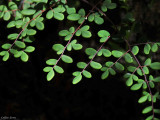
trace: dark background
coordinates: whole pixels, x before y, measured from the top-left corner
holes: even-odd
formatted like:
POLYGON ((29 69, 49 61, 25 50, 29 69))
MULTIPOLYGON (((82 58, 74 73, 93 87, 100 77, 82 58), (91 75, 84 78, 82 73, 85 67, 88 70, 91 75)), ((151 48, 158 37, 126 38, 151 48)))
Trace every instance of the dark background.
MULTIPOLYGON (((55 52, 51 49, 53 44, 58 43, 66 44, 62 37, 58 37, 58 32, 63 29, 66 29, 71 26, 77 26, 76 22, 71 23, 66 20, 62 22, 53 19, 45 21, 45 31, 39 31, 35 37, 36 41, 32 44, 37 49, 29 55, 30 57, 29 62, 25 63, 18 59, 12 57, 6 62, 0 61, 0 116, 13 116, 20 120, 66 120, 73 119, 77 120, 81 119, 114 120, 144 120, 145 115, 140 114, 145 105, 138 104, 138 100, 141 95, 141 91, 133 92, 125 85, 125 81, 123 78, 123 73, 119 73, 115 76, 109 76, 109 78, 105 80, 101 80, 101 72, 90 68, 86 68, 94 75, 91 79, 84 79, 76 85, 72 85, 73 75, 72 77, 72 72, 77 71, 76 63, 79 61, 83 61, 90 62, 84 52, 85 48, 92 47, 98 49, 101 44, 96 36, 98 30, 103 29, 107 29, 110 33, 114 33, 111 23, 105 19, 105 23, 101 26, 86 22, 85 24, 89 24, 91 27, 91 32, 94 33, 92 39, 78 38, 79 43, 83 44, 84 48, 80 51, 66 52, 66 54, 72 56, 74 60, 74 64, 67 64, 60 61, 59 65, 63 67, 66 73, 62 74, 57 74, 52 81, 48 82, 47 83, 46 76, 42 69, 46 66, 45 61, 50 58, 58 58, 55 52)), ((160 35, 159 33, 160 29, 160 9, 159 11, 160 2, 155 0, 150 8, 151 1, 145 0, 142 2, 138 0, 131 1, 126 4, 130 7, 130 11, 134 13, 134 16, 138 22, 142 24, 138 26, 139 30, 138 33, 134 33, 134 37, 130 39, 130 43, 137 43, 151 41, 159 41, 160 35)), ((122 14, 126 14, 125 10, 120 8, 122 2, 116 1, 118 7, 114 10, 108 11, 107 15, 118 27, 122 22, 122 14)), ((8 34, 12 33, 14 29, 10 30, 6 29, 7 22, 0 20, 0 45, 6 43, 8 34)), ((108 46, 104 46, 105 48, 112 47, 113 43, 125 49, 126 45, 124 41, 111 41, 108 46)), ((84 2, 80 2, 76 8, 86 8, 86 11, 92 8, 84 2)), ((99 59, 97 56, 96 60, 102 62, 107 61, 103 58, 99 59)), ((159 59, 159 54, 154 54, 155 58, 159 59)), ((117 60, 115 58, 111 58, 112 62, 117 60)), ((68 1, 73 5, 75 5, 73 1, 68 1)), ((90 1, 90 3, 96 3, 96 1, 90 1)))

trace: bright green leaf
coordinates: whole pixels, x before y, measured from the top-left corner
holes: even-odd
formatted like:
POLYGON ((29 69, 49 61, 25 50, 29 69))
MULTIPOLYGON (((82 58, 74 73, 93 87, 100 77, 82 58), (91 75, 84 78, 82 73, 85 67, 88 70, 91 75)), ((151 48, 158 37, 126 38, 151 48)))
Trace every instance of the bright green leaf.
POLYGON ((74 60, 70 57, 66 55, 63 55, 62 57, 62 61, 64 61, 66 63, 72 63, 73 61, 74 60))
POLYGON ((63 67, 62 69, 61 67, 56 65, 54 68, 54 69, 56 72, 61 74, 64 73, 63 67))
POLYGON ((138 46, 134 46, 132 49, 133 54, 136 55, 137 55, 139 51, 139 47, 138 46))
POLYGON ((138 101, 138 103, 143 103, 147 101, 148 97, 148 95, 144 96, 142 96, 138 101))
POLYGON ((46 15, 46 18, 49 19, 53 18, 53 14, 54 15, 52 10, 49 10, 46 15))
POLYGON ((81 73, 87 78, 91 78, 92 77, 91 73, 85 70, 81 73))
POLYGON ((76 21, 80 19, 82 17, 78 14, 71 14, 67 16, 68 21, 69 20, 76 21))
POLYGON ((112 53, 113 56, 117 58, 121 57, 123 54, 122 52, 117 50, 113 50, 112 53))
POLYGON ((127 81, 126 80, 126 85, 129 86, 131 86, 133 83, 133 79, 131 75, 127 81))
POLYGON ((84 62, 78 62, 77 65, 78 68, 83 69, 88 65, 84 62))
POLYGON ((55 65, 57 61, 56 59, 50 59, 46 61, 46 64, 51 65, 55 65))
POLYGON ((137 90, 141 88, 142 87, 142 83, 136 83, 138 84, 134 84, 131 88, 131 90, 137 90))
POLYGON ((35 49, 35 47, 31 46, 29 46, 23 51, 28 52, 33 52, 35 49))
POLYGON ((52 67, 46 67, 42 70, 45 72, 48 72, 52 70, 52 67))
POLYGON ((58 20, 63 20, 64 19, 64 15, 61 13, 55 12, 54 14, 54 18, 58 20))
POLYGON ((56 51, 63 50, 64 48, 65 47, 61 44, 54 44, 52 48, 52 49, 56 51))
POLYGON ((75 84, 79 83, 81 81, 82 77, 82 75, 80 74, 74 78, 72 83, 75 84))
POLYGON ((147 108, 143 109, 142 113, 144 114, 148 113, 152 111, 152 106, 148 106, 150 107, 145 107, 147 108))
POLYGON ((98 33, 98 36, 101 37, 106 37, 110 36, 110 33, 108 31, 104 30, 100 30, 98 33))
POLYGON ((47 75, 47 81, 49 81, 54 77, 55 73, 53 70, 53 68, 47 75))
POLYGON ((22 52, 21 56, 21 60, 24 62, 27 62, 29 57, 28 56, 25 52, 22 52))
POLYGON ((151 49, 153 53, 154 52, 157 52, 158 50, 158 45, 155 43, 154 43, 151 49))
POLYGON ((11 46, 11 44, 7 43, 5 44, 3 44, 2 47, 4 49, 9 49, 11 46))
POLYGON ((102 67, 103 66, 99 63, 98 62, 92 61, 90 64, 91 67, 95 69, 101 69, 102 67))

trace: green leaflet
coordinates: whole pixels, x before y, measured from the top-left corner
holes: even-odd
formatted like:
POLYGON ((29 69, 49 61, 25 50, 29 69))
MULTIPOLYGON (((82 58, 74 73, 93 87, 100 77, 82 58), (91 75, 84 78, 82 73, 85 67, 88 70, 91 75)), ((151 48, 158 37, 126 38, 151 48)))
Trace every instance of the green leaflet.
POLYGON ((31 46, 29 46, 23 51, 28 52, 33 52, 35 49, 35 47, 31 46))
POLYGON ((7 43, 5 44, 3 44, 2 47, 4 49, 9 49, 11 46, 11 44, 7 43))
POLYGON ((91 78, 92 77, 91 73, 86 70, 85 69, 82 73, 84 77, 85 76, 87 78, 91 78))
POLYGON ((42 70, 45 72, 48 72, 52 70, 52 67, 46 67, 42 70))
POLYGON ((73 80, 72 83, 75 84, 79 83, 81 81, 82 77, 82 75, 81 74, 77 75, 73 80))
POLYGON ((92 61, 90 64, 91 67, 95 69, 101 69, 102 67, 103 66, 99 63, 98 62, 92 61))
POLYGON ((144 96, 142 96, 138 101, 138 103, 143 103, 147 101, 148 97, 148 95, 144 96))
POLYGON ((53 14, 54 15, 52 10, 49 10, 46 15, 46 18, 49 19, 53 18, 53 14))
POLYGON ((145 109, 143 109, 142 113, 144 114, 148 113, 152 111, 152 106, 150 106, 146 107, 145 109))
POLYGON ((123 71, 124 70, 124 66, 121 64, 117 62, 116 62, 115 66, 118 70, 123 71))
POLYGON ((142 83, 136 83, 138 84, 134 84, 131 88, 131 90, 137 90, 141 88, 142 87, 142 83))
POLYGON ((78 62, 77 65, 78 68, 83 69, 88 65, 84 62, 78 62))
POLYGON ((61 67, 56 65, 54 68, 54 69, 56 72, 61 74, 64 73, 63 67, 62 69, 61 67))
POLYGON ((158 47, 157 43, 154 43, 151 49, 153 53, 154 52, 157 52, 158 51, 158 47))
POLYGON ((104 19, 99 16, 95 16, 95 19, 94 20, 96 24, 100 25, 104 23, 104 19))
POLYGON ((15 40, 18 36, 18 34, 16 33, 12 33, 14 34, 10 34, 8 35, 8 39, 13 40, 15 40))
POLYGON ((23 62, 27 62, 29 57, 25 52, 22 52, 21 57, 21 59, 23 62))
POLYGON ((24 9, 20 12, 24 15, 33 15, 36 11, 37 10, 31 9, 24 9))
POLYGON ((133 83, 133 77, 131 75, 126 82, 127 87, 128 86, 131 86, 133 83))
POLYGON ((16 41, 15 44, 17 46, 20 48, 25 48, 25 46, 26 46, 24 42, 20 41, 16 41))
POLYGON ((73 61, 74 60, 70 57, 66 55, 63 55, 62 57, 62 61, 64 61, 66 63, 72 63, 73 61))
POLYGON ((9 52, 7 51, 6 50, 2 59, 3 61, 7 61, 9 58, 9 52))
POLYGON ((152 68, 154 70, 160 70, 160 62, 155 62, 150 64, 150 68, 152 68))
POLYGON ((85 38, 90 38, 92 35, 90 31, 82 31, 82 36, 85 38))
POLYGON ((67 19, 72 21, 76 21, 80 19, 82 17, 78 14, 71 14, 67 16, 67 19))
POLYGON ((39 30, 43 30, 44 29, 44 25, 43 22, 36 22, 36 24, 35 24, 37 29, 39 30))
POLYGON ((59 33, 60 36, 66 36, 71 33, 67 30, 61 30, 59 33))
POLYGON ((105 30, 100 30, 98 33, 98 36, 101 37, 107 37, 111 34, 107 31, 105 30))
POLYGON ((103 80, 106 79, 109 75, 109 71, 107 69, 101 76, 102 81, 103 80))
POLYGON ((12 21, 8 23, 7 28, 10 28, 15 26, 15 21, 12 21))
POLYGON ((151 48, 150 44, 146 44, 144 48, 144 52, 145 54, 149 54, 151 49, 151 48))
POLYGON ((134 46, 132 49, 133 54, 136 55, 137 55, 139 51, 139 47, 138 46, 134 46))
POLYGON ((145 60, 144 65, 150 65, 151 63, 151 59, 149 58, 145 60))
POLYGON ((61 13, 55 12, 54 14, 54 18, 58 20, 63 20, 64 19, 64 15, 61 13))
POLYGON ((76 9, 74 8, 67 8, 67 12, 68 14, 72 14, 76 13, 76 9))
POLYGON ((36 34, 37 33, 36 30, 32 29, 28 29, 27 31, 27 35, 30 35, 31 36, 36 34))
POLYGON ((117 58, 121 57, 123 54, 122 52, 117 50, 113 50, 112 53, 113 56, 117 58))
POLYGON ((7 12, 5 12, 3 18, 6 22, 7 21, 11 18, 11 15, 9 11, 7 12))
POLYGON ((127 53, 124 57, 124 58, 126 62, 131 63, 133 62, 133 59, 129 53, 127 53))
POLYGON ((55 65, 57 61, 56 59, 50 59, 46 61, 46 64, 49 65, 55 65))
POLYGON ((50 70, 50 72, 48 72, 47 77, 47 81, 49 81, 54 77, 55 73, 53 70, 54 69, 50 70))

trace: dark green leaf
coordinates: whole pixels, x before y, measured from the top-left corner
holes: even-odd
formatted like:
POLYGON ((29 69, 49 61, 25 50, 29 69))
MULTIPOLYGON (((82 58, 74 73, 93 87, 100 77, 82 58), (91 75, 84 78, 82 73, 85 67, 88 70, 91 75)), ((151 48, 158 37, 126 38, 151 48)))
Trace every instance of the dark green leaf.
POLYGON ((153 62, 155 63, 151 63, 150 68, 152 68, 154 70, 160 70, 160 62, 153 62))
POLYGON ((150 50, 151 50, 151 46, 148 44, 146 44, 144 48, 144 52, 145 54, 149 54, 150 50))
POLYGON ((16 41, 15 44, 17 46, 20 48, 25 48, 25 46, 26 46, 24 42, 20 41, 16 41))

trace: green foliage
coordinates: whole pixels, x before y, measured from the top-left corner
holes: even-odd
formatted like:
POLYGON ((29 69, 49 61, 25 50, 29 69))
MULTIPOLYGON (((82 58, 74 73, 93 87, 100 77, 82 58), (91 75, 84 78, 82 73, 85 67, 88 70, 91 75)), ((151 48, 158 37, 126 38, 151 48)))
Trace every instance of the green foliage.
MULTIPOLYGON (((102 74, 100 79, 104 80, 110 77, 109 75, 115 75, 120 72, 120 73, 124 74, 125 83, 127 87, 134 91, 138 90, 142 90, 142 96, 139 98, 138 103, 145 103, 149 102, 154 103, 160 100, 160 95, 158 91, 154 95, 151 90, 156 88, 158 83, 160 82, 160 77, 157 73, 152 75, 153 72, 160 70, 160 63, 156 60, 152 60, 151 54, 156 54, 159 50, 160 43, 156 42, 152 43, 150 42, 144 43, 142 47, 138 44, 131 46, 128 42, 135 25, 137 23, 132 14, 126 6, 119 6, 126 9, 127 9, 124 18, 122 21, 122 25, 118 25, 116 26, 111 22, 111 27, 117 30, 115 36, 110 33, 110 29, 104 26, 102 30, 100 25, 102 25, 106 22, 111 21, 105 14, 105 12, 112 12, 112 9, 115 9, 117 5, 110 0, 103 0, 100 5, 98 2, 92 9, 88 11, 88 9, 73 7, 75 6, 70 7, 66 0, 52 0, 51 2, 47 0, 26 0, 23 5, 23 9, 19 9, 18 6, 20 4, 20 0, 16 0, 16 2, 8 2, 8 6, 2 1, 0 7, 0 19, 8 22, 7 29, 12 28, 16 29, 14 33, 10 33, 7 37, 8 41, 1 45, 2 50, 0 53, 3 61, 7 61, 12 54, 16 59, 19 58, 24 62, 28 62, 30 53, 35 51, 36 48, 32 45, 35 36, 39 30, 43 31, 45 28, 45 21, 54 19, 58 21, 67 21, 67 26, 64 26, 65 29, 59 31, 58 35, 61 37, 64 37, 64 41, 55 40, 55 44, 53 44, 52 48, 58 56, 58 58, 49 58, 46 62, 47 67, 44 67, 43 71, 46 72, 46 77, 47 81, 51 81, 57 73, 62 74, 64 73, 63 64, 70 63, 77 64, 77 67, 82 71, 76 71, 72 73, 74 77, 72 83, 77 84, 81 81, 83 77, 88 78, 92 78, 92 73, 87 70, 88 67, 95 70, 101 70, 102 74), (74 63, 73 50, 85 50, 85 54, 88 56, 89 60, 88 62, 83 62, 79 61, 76 63, 74 63), (83 44, 81 44, 81 39, 89 43, 92 38, 96 38, 97 36, 101 39, 95 41, 99 41, 96 48, 88 46, 87 47, 83 44), (127 41, 126 43, 127 47, 125 48, 113 43, 118 41, 118 43, 127 41), (41 10, 37 9, 39 4, 43 4, 41 10), (63 62, 62 67, 58 65, 60 60, 64 61, 63 62), (100 30, 94 30, 94 26, 99 26, 100 30), (104 62, 101 61, 97 58, 103 58, 104 62), (43 14, 43 13, 45 13, 45 18, 43 14), (118 35, 118 38, 114 37, 118 35), (129 50, 125 49, 129 47, 129 50), (106 42, 108 45, 105 46, 106 42), (103 19, 106 17, 108 19, 103 19), (70 53, 68 56, 68 51, 70 53)), ((146 104, 146 107, 142 111, 143 114, 149 114, 152 110, 155 114, 160 113, 158 109, 154 108, 154 106, 149 106, 146 104)), ((147 120, 153 119, 153 115, 149 115, 146 119, 147 120)), ((155 120, 158 118, 154 118, 155 120)))

